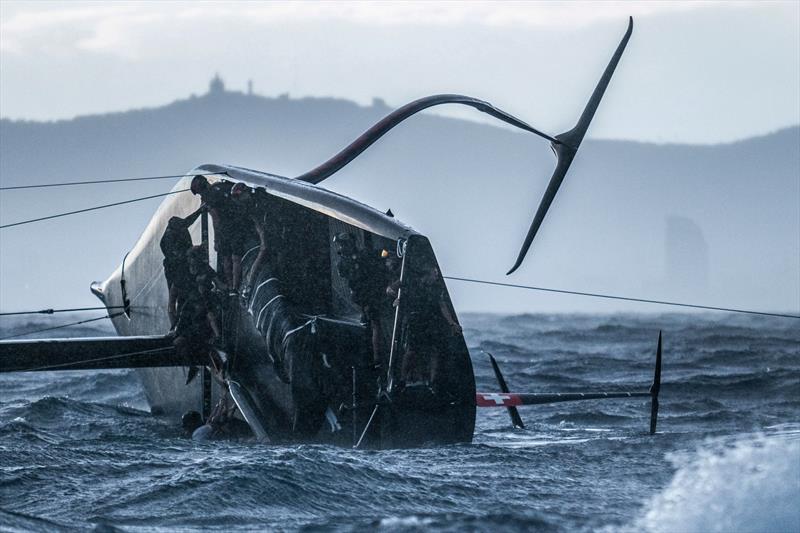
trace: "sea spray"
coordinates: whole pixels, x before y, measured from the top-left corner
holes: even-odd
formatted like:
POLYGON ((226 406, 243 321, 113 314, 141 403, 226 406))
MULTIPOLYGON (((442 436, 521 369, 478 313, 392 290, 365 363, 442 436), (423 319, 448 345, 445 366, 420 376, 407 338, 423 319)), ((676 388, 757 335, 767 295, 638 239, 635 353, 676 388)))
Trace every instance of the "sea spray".
POLYGON ((741 438, 732 443, 728 440, 709 441, 694 454, 673 453, 668 456, 678 470, 666 488, 651 498, 642 517, 634 525, 635 530, 653 533, 770 532, 782 533, 800 530, 800 436, 796 432, 791 439, 788 435, 766 437, 762 436, 741 438))

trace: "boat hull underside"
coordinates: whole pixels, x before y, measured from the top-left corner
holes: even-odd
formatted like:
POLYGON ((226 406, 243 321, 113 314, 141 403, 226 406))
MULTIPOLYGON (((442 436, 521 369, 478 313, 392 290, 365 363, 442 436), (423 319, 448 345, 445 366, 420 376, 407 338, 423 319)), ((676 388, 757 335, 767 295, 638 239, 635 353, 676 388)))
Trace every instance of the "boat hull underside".
MULTIPOLYGON (((307 208, 281 199, 274 212, 285 230, 272 236, 269 260, 255 273, 253 286, 263 284, 265 277, 279 277, 282 298, 292 304, 283 311, 294 326, 305 324, 302 334, 275 343, 262 311, 265 294, 254 291, 247 302, 232 302, 223 314, 224 350, 229 362, 214 380, 208 368, 187 385, 188 367, 150 368, 137 370, 153 413, 177 419, 190 410, 206 414, 224 393, 225 381, 235 382, 248 409, 273 442, 317 442, 376 448, 408 447, 471 441, 475 421, 474 378, 466 344, 439 316, 440 307, 455 316, 429 242, 415 233, 406 240, 406 280, 403 286, 409 296, 399 298, 397 308, 389 297, 367 319, 346 279, 341 278, 340 260, 332 244, 334 236, 346 231, 355 236, 361 250, 386 257, 388 249, 395 266, 388 275, 401 276, 399 244, 307 208), (432 317, 420 335, 420 317, 427 313, 432 317), (437 294, 435 301, 414 295, 437 294), (294 379, 285 379, 295 371, 294 379)), ((114 274, 95 291, 108 307, 130 302, 130 314, 113 319, 119 335, 159 335, 169 330, 168 297, 159 242, 170 216, 185 217, 199 207, 199 198, 187 193, 171 195, 164 201, 137 244, 114 274)), ((213 224, 203 233, 200 219, 189 229, 194 243, 213 242, 213 224)), ((243 262, 245 278, 255 258, 258 243, 255 237, 243 262)), ((209 245, 209 263, 217 267, 217 255, 209 245)), ((175 187, 187 188, 189 177, 175 187)))

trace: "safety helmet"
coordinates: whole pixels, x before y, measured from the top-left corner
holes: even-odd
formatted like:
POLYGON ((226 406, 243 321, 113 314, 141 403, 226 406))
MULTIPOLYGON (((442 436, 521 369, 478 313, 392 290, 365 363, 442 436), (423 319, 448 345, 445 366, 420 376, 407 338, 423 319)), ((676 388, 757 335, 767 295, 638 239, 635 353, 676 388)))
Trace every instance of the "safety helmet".
POLYGON ((205 176, 201 175, 196 175, 192 180, 190 187, 191 192, 196 195, 200 193, 208 187, 208 182, 205 176))
POLYGON ((249 188, 247 185, 241 182, 237 182, 232 188, 230 193, 232 198, 238 198, 242 196, 249 188))

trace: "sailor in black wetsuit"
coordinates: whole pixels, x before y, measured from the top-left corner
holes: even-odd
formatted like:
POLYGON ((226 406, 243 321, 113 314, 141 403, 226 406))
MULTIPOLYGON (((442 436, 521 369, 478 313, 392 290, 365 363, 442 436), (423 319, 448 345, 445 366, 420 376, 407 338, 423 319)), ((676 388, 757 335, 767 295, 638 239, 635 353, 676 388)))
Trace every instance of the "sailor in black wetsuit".
POLYGON ((193 194, 200 195, 203 202, 209 209, 214 227, 215 241, 214 245, 222 263, 227 286, 231 293, 235 294, 238 290, 241 274, 241 260, 244 253, 247 235, 246 226, 242 224, 242 218, 231 198, 232 181, 220 180, 211 185, 203 175, 196 175, 191 182, 191 190, 193 194))
POLYGON ((188 229, 204 210, 201 208, 185 218, 173 217, 168 221, 167 227, 160 241, 160 247, 164 255, 163 266, 169 292, 168 309, 171 331, 175 327, 179 309, 192 287, 187 255, 188 250, 192 247, 192 241, 188 229))
POLYGON ((196 246, 188 251, 189 263, 189 270, 194 283, 194 289, 191 294, 197 301, 200 307, 205 310, 207 319, 206 323, 212 335, 212 341, 221 337, 221 332, 217 318, 218 310, 221 306, 218 296, 220 292, 219 288, 222 284, 216 271, 208 264, 207 251, 203 246, 196 246))
POLYGON ((389 281, 389 272, 380 252, 370 250, 368 246, 360 250, 356 245, 353 235, 349 233, 340 233, 333 238, 337 248, 337 252, 340 258, 338 268, 340 276, 347 281, 350 288, 352 301, 362 309, 362 321, 368 323, 371 330, 371 341, 374 365, 383 365, 384 339, 381 317, 382 306, 389 303, 385 292, 389 281))
POLYGON ((229 389, 225 386, 222 396, 205 423, 196 428, 191 434, 192 440, 198 441, 202 441, 222 439, 241 439, 249 437, 253 435, 248 424, 240 418, 236 417, 237 411, 237 407, 230 397, 229 389))
MULTIPOLYGON (((209 348, 222 336, 217 317, 219 306, 215 296, 214 285, 219 283, 216 273, 207 263, 207 250, 202 246, 194 246, 187 253, 191 287, 182 305, 175 328, 176 338, 174 342, 177 351, 188 359, 194 354, 209 352, 209 348)), ((194 376, 195 372, 191 372, 187 382, 194 376)))
POLYGON ((260 189, 253 189, 240 182, 234 185, 231 190, 231 195, 239 211, 238 216, 246 218, 257 234, 259 239, 259 253, 250 268, 242 289, 242 295, 247 298, 252 288, 252 284, 267 256, 267 226, 270 215, 268 205, 268 197, 266 192, 260 189))

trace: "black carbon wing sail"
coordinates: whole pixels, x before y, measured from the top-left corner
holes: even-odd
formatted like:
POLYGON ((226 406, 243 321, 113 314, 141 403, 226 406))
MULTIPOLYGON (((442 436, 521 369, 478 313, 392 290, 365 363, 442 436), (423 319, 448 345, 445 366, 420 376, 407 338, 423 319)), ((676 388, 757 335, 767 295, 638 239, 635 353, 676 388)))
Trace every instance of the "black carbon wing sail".
POLYGON ((318 184, 340 170, 396 126, 417 113, 432 107, 445 104, 458 104, 468 106, 490 115, 506 123, 544 138, 554 143, 558 140, 536 129, 523 121, 485 101, 468 96, 455 94, 440 94, 426 97, 413 101, 395 110, 374 125, 334 156, 317 167, 295 178, 301 181, 318 184))
POLYGON ((432 107, 445 104, 458 104, 472 107, 508 124, 548 140, 557 158, 557 164, 514 265, 506 274, 511 274, 521 265, 574 158, 632 33, 633 21, 629 18, 628 28, 604 72, 581 116, 573 129, 553 137, 535 128, 521 120, 485 101, 473 97, 455 94, 444 94, 429 96, 416 100, 397 109, 386 116, 334 156, 315 168, 296 177, 295 179, 314 184, 318 184, 342 169, 398 124, 419 112, 432 107))
POLYGON ((632 33, 633 21, 631 16, 629 20, 628 28, 604 72, 583 112, 574 128, 557 136, 555 141, 551 141, 551 146, 557 158, 557 164, 544 195, 537 210, 514 265, 507 273, 507 276, 519 268, 527 254, 534 239, 569 169, 616 68, 632 33))

